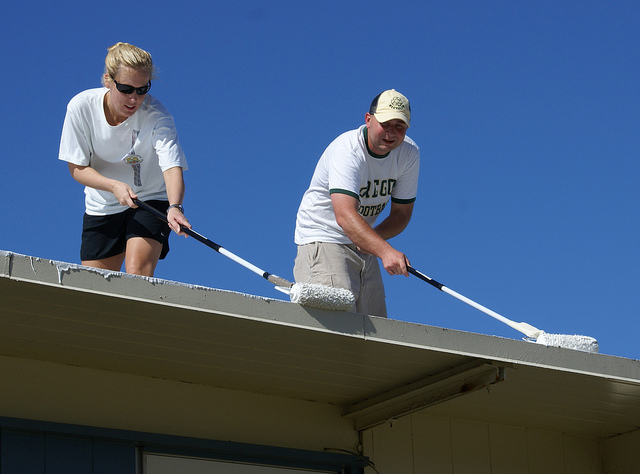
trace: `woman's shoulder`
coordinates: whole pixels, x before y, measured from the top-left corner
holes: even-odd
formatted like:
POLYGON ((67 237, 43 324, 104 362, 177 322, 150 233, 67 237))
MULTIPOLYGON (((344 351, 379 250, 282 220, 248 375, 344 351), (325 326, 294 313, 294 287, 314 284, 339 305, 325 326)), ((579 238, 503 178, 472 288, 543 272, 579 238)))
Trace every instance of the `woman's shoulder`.
POLYGON ((96 104, 100 104, 103 97, 107 90, 106 88, 100 87, 102 88, 97 88, 85 90, 75 95, 69 102, 68 108, 81 108, 87 106, 91 106, 96 104))
POLYGON ((170 113, 160 100, 149 94, 144 102, 140 108, 146 115, 151 116, 158 118, 163 117, 171 117, 170 113))

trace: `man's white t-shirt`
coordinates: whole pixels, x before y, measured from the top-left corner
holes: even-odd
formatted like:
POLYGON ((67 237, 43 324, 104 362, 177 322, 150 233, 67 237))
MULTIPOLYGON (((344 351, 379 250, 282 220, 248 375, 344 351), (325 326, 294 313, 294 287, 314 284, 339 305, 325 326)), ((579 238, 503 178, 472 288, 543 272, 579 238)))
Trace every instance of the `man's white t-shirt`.
MULTIPOLYGON (((175 166, 187 170, 186 158, 178 140, 173 117, 159 101, 148 94, 135 114, 116 126, 109 125, 105 117, 103 101, 108 88, 97 88, 81 92, 69 101, 63 127, 58 159, 81 166, 90 166, 102 175, 128 184, 142 201, 158 199, 166 201, 167 197, 163 172, 175 166)), ((85 203, 87 215, 110 215, 125 210, 112 193, 85 186, 85 203)))
POLYGON ((352 243, 336 221, 331 199, 331 193, 344 193, 359 199, 359 214, 373 227, 378 215, 384 210, 390 199, 398 203, 411 203, 416 200, 420 160, 419 147, 410 138, 405 136, 404 143, 383 157, 371 153, 366 144, 366 125, 358 129, 347 132, 336 138, 327 148, 318 162, 309 187, 303 197, 297 214, 295 234, 295 243, 299 245, 315 242, 325 242, 343 244, 352 243))

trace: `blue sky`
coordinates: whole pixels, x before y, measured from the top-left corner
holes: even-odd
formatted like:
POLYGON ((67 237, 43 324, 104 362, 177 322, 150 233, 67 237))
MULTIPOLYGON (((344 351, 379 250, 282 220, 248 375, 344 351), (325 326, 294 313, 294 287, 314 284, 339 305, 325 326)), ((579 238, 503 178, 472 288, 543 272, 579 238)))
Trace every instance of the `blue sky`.
MULTIPOLYGON (((5 146, 0 201, 4 203, 1 250, 78 264, 84 193, 57 156, 66 103, 79 91, 99 86, 107 47, 118 41, 130 42, 151 52, 159 73, 151 92, 173 113, 188 160, 186 211, 195 230, 263 269, 292 280, 295 214, 319 156, 336 135, 361 125, 372 98, 382 90, 394 87, 412 100, 412 125, 407 134, 420 145, 422 160, 419 194, 409 228, 392 243, 408 255, 414 267, 458 292, 511 319, 526 322, 550 333, 589 335, 599 340, 601 353, 639 359, 640 305, 639 279, 640 143, 640 3, 633 1, 430 1, 388 2, 210 1, 97 3, 83 1, 37 2, 29 0, 5 4, 0 22, 3 51, 1 135, 5 146)), ((415 278, 384 277, 390 318, 516 339, 522 334, 415 278)), ((158 278, 282 299, 287 298, 266 281, 196 241, 173 236, 170 255, 157 266, 158 278)))

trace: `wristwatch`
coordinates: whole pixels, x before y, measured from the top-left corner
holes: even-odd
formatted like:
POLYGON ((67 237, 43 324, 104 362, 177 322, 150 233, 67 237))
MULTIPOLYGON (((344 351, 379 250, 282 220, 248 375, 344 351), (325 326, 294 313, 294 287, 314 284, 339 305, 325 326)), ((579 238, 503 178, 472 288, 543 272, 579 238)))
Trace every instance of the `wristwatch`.
POLYGON ((184 214, 184 209, 182 205, 180 204, 172 204, 174 205, 170 205, 167 209, 167 214, 171 208, 177 208, 180 212, 184 214))

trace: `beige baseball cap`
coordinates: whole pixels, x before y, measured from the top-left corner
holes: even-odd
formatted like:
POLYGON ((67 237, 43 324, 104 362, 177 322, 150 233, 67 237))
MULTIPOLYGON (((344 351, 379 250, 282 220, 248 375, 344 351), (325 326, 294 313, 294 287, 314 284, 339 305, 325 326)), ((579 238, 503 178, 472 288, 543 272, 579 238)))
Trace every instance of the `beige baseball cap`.
POLYGON ((390 89, 381 93, 373 99, 369 112, 374 115, 377 120, 382 123, 395 119, 400 119, 410 126, 411 111, 409 101, 405 96, 394 89, 390 89))

